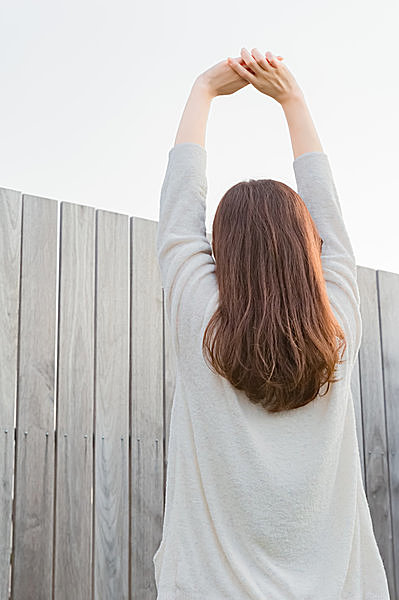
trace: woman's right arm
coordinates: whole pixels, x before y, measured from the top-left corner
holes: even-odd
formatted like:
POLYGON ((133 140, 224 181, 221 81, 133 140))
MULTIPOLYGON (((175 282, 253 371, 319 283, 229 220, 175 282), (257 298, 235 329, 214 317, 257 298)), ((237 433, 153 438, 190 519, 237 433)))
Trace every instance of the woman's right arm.
POLYGON ((280 103, 285 115, 289 130, 294 157, 295 159, 302 154, 313 151, 324 152, 309 110, 302 91, 299 89, 294 92, 285 100, 280 103))
POLYGON ((256 48, 252 49, 251 53, 245 48, 241 48, 242 65, 237 59, 230 58, 228 63, 235 72, 262 93, 274 99, 282 106, 290 132, 294 158, 306 152, 315 151, 323 152, 322 146, 305 100, 304 95, 295 78, 288 68, 269 51, 264 55, 256 48))
POLYGON ((321 259, 326 288, 333 308, 350 341, 352 359, 355 359, 360 343, 362 332, 362 325, 360 311, 360 299, 357 281, 356 260, 344 221, 328 157, 324 152, 302 91, 289 69, 270 52, 263 56, 256 47, 251 54, 243 47, 241 54, 245 67, 234 60, 231 65, 234 70, 261 92, 277 101, 283 109, 289 129, 294 157, 293 165, 298 193, 306 205, 320 235, 323 240, 321 259))
POLYGON ((350 347, 349 352, 354 363, 361 341, 362 327, 356 261, 351 243, 343 217, 339 199, 328 157, 323 149, 303 94, 297 91, 281 103, 289 129, 294 157, 293 165, 298 193, 305 203, 323 241, 321 259, 326 288, 332 307, 349 339, 350 347))
POLYGON ((360 298, 357 280, 357 270, 355 257, 349 236, 343 218, 339 200, 327 154, 317 150, 309 150, 297 156, 293 163, 298 193, 304 202, 315 224, 319 234, 324 241, 321 254, 321 259, 323 274, 330 303, 348 339, 349 351, 353 365, 360 345, 362 333, 362 325, 360 309, 360 298))
POLYGON ((357 282, 357 271, 356 262, 351 242, 344 221, 337 191, 328 157, 323 149, 304 97, 302 93, 297 93, 281 103, 289 129, 294 157, 293 165, 298 193, 305 203, 323 241, 321 259, 326 288, 332 307, 346 334, 350 347, 352 365, 355 359, 360 345, 362 333, 362 325, 360 309, 360 297, 357 282))

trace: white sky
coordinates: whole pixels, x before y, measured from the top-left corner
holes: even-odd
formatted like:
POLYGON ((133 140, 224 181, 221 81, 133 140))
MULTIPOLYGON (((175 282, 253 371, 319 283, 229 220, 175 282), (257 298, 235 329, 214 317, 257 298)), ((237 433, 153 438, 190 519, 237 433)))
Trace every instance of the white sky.
MULTIPOLYGON (((0 4, 0 186, 39 196, 88 205, 158 221, 159 194, 180 117, 193 82, 198 74, 229 55, 238 57, 242 46, 280 53, 304 91, 324 149, 329 157, 347 227, 359 265, 399 273, 398 225, 399 195, 397 190, 399 128, 398 124, 399 84, 397 75, 399 8, 397 0, 376 3, 369 0, 258 2, 247 4, 233 0, 190 2, 178 0, 144 4, 124 1, 52 0, 2 0, 0 4)), ((208 193, 207 228, 209 232, 218 202, 226 190, 239 180, 250 178, 274 178, 296 189, 290 137, 281 106, 249 85, 234 95, 216 98, 211 107, 206 137, 208 193)))

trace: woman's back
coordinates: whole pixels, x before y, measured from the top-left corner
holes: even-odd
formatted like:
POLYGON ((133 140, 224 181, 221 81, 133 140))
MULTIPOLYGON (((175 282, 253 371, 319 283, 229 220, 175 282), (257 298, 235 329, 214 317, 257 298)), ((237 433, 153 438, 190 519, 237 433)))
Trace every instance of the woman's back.
POLYGON ((389 598, 384 568, 373 533, 371 520, 362 482, 350 380, 361 337, 361 323, 355 261, 343 220, 327 156, 321 152, 308 152, 294 159, 294 169, 299 193, 306 204, 324 241, 322 263, 330 304, 348 340, 345 360, 337 368, 338 381, 330 386, 328 393, 299 408, 270 414, 261 405, 250 403, 244 392, 236 389, 224 378, 212 372, 202 356, 202 339, 205 328, 218 303, 219 293, 215 275, 215 265, 205 230, 206 150, 198 144, 184 143, 172 147, 161 196, 161 208, 157 246, 167 311, 177 360, 176 385, 171 417, 163 540, 154 558, 158 599, 257 600, 323 599, 382 600, 389 598))

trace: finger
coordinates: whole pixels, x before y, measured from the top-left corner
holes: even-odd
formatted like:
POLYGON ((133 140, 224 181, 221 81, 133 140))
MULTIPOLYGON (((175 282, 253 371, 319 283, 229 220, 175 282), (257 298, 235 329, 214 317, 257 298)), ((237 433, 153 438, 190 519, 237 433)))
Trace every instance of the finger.
POLYGON ((259 48, 254 48, 251 50, 252 56, 256 59, 257 63, 261 68, 262 69, 266 71, 270 71, 270 66, 266 59, 258 49, 259 48))
MULTIPOLYGON (((243 60, 240 55, 239 57, 235 57, 234 60, 236 60, 240 65, 245 66, 246 64, 244 60, 243 60)), ((231 57, 227 57, 225 62, 228 64, 228 61, 231 60, 231 57)))
POLYGON ((232 58, 228 57, 227 61, 228 61, 229 66, 242 78, 250 83, 252 83, 256 80, 256 76, 249 72, 249 71, 245 66, 240 64, 237 59, 232 58))
POLYGON ((255 59, 251 54, 246 48, 242 48, 241 51, 241 56, 242 58, 245 62, 247 67, 255 74, 259 74, 262 72, 262 68, 260 67, 255 59))
POLYGON ((268 51, 266 53, 266 59, 270 65, 276 68, 279 66, 279 62, 272 52, 268 51))
POLYGON ((237 56, 239 57, 235 57, 235 61, 236 59, 239 63, 240 64, 244 66, 245 65, 245 61, 243 60, 241 56, 237 56))

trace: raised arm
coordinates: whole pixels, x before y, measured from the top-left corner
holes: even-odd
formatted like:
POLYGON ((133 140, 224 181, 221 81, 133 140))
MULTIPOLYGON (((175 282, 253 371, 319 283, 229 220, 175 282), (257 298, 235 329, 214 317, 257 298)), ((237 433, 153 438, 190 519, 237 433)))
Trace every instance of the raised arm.
POLYGON ((309 151, 297 156, 293 163, 298 192, 308 209, 323 241, 321 258, 323 274, 330 303, 346 335, 352 362, 355 360, 360 344, 362 332, 362 326, 360 310, 360 298, 357 280, 357 272, 355 256, 343 218, 340 204, 328 157, 324 152, 314 151, 309 151))
POLYGON ((205 148, 205 140, 207 121, 211 103, 216 96, 230 94, 249 84, 231 70, 224 59, 201 74, 194 81, 179 124, 174 145, 169 151, 167 168, 161 190, 158 227, 156 245, 162 285, 164 289, 166 312, 171 328, 174 345, 178 354, 189 351, 191 340, 197 338, 194 334, 199 323, 204 306, 217 289, 214 261, 210 244, 207 238, 205 223, 207 184, 206 173, 207 154, 205 148))
POLYGON ((359 291, 357 283, 356 261, 351 242, 344 221, 337 191, 328 157, 323 149, 302 91, 297 90, 281 103, 288 124, 294 157, 293 165, 298 193, 306 204, 323 242, 321 258, 324 278, 331 305, 346 334, 349 347, 348 353, 354 363, 361 341, 362 328, 359 291))
POLYGON ((233 69, 261 92, 277 101, 283 109, 289 129, 294 157, 293 165, 299 194, 307 207, 323 241, 321 259, 327 292, 333 309, 348 338, 350 348, 349 352, 354 360, 360 344, 362 329, 359 292, 357 284, 355 257, 345 224, 328 157, 324 152, 303 93, 295 79, 286 66, 277 60, 272 53, 266 52, 266 59, 255 47, 250 54, 244 47, 241 54, 246 66, 239 65, 235 59, 229 62, 233 69))
POLYGON ((302 91, 298 90, 290 95, 287 99, 282 102, 281 106, 284 112, 289 130, 294 158, 295 159, 301 155, 308 152, 324 152, 321 143, 302 91))
MULTIPOLYGON (((248 85, 247 81, 243 79, 233 71, 229 67, 226 60, 222 60, 217 63, 199 75, 196 79, 192 87, 181 118, 175 140, 175 145, 182 143, 195 143, 205 148, 205 140, 207 123, 210 107, 212 100, 218 96, 229 95, 248 85)), ((238 64, 244 64, 243 59, 237 58, 238 64)))
POLYGON ((269 51, 264 55, 256 48, 252 49, 251 53, 245 48, 241 48, 241 60, 228 58, 228 63, 236 73, 253 85, 259 91, 277 101, 281 106, 285 114, 290 133, 294 158, 306 152, 315 151, 323 151, 320 140, 310 114, 301 88, 288 68, 269 51))

